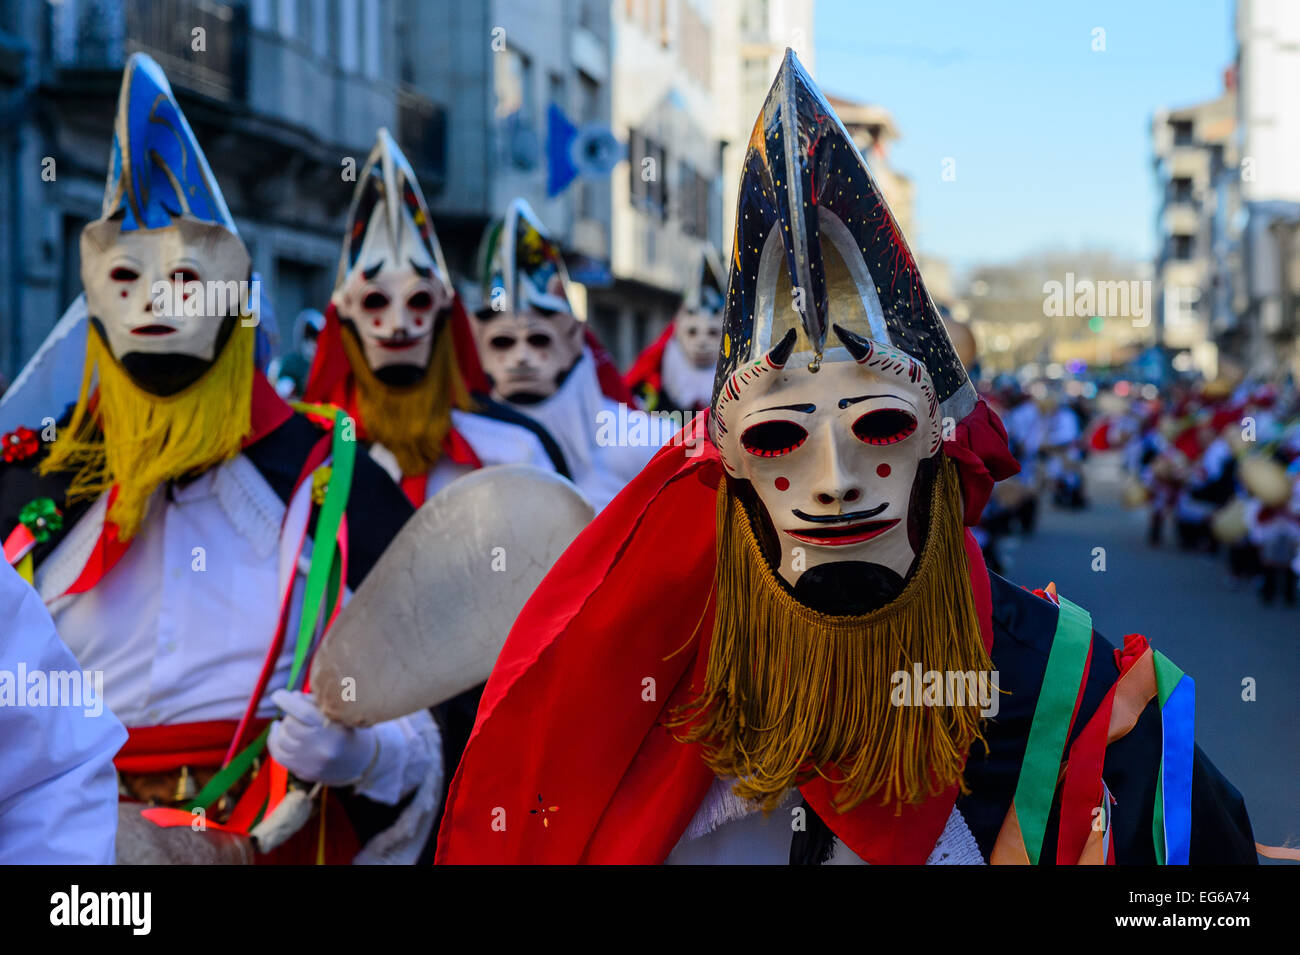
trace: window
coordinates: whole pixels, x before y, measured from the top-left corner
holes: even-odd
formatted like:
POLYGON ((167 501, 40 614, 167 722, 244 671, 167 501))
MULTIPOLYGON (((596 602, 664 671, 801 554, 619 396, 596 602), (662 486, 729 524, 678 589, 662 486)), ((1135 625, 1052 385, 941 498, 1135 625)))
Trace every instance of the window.
POLYGON ((360 56, 356 25, 358 21, 357 0, 340 0, 339 20, 343 26, 337 33, 341 43, 340 52, 340 66, 344 72, 356 72, 359 64, 360 56))
POLYGON ((665 170, 666 164, 666 151, 658 142, 634 129, 629 136, 629 187, 631 204, 655 216, 662 222, 667 219, 668 199, 665 170))
POLYGON ((741 26, 742 34, 745 39, 760 38, 767 39, 770 14, 768 0, 742 0, 741 26))
POLYGON ((678 211, 682 232, 687 235, 705 239, 708 235, 710 199, 710 183, 689 164, 682 161, 679 165, 678 211))
POLYGON ((1192 180, 1188 177, 1176 177, 1170 181, 1171 197, 1174 202, 1188 202, 1192 200, 1193 196, 1193 185, 1192 180))
POLYGON ((1194 237, 1190 235, 1179 234, 1172 236, 1172 256, 1175 260, 1184 261, 1190 260, 1193 256, 1194 248, 1194 237))
POLYGON ((1192 145, 1194 141, 1193 136, 1193 121, 1185 119, 1171 120, 1170 125, 1173 132, 1174 141, 1174 145, 1179 146, 1192 145))
POLYGON ((495 116, 499 121, 517 114, 525 123, 532 123, 533 113, 531 106, 532 62, 526 55, 514 48, 509 48, 494 54, 494 76, 495 116))
POLYGON ((568 106, 566 99, 565 77, 560 73, 550 71, 548 81, 548 102, 556 106, 567 114, 568 106))

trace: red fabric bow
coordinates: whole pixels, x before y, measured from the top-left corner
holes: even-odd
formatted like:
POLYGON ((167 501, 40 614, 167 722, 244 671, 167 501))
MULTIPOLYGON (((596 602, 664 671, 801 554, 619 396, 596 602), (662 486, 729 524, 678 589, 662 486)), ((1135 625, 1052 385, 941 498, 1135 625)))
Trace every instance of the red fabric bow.
POLYGON ((964 523, 969 527, 977 524, 990 497, 995 483, 1019 473, 1020 465, 1010 451, 1006 431, 1000 419, 981 397, 971 412, 956 425, 954 438, 943 443, 943 450, 958 466, 965 506, 964 523))

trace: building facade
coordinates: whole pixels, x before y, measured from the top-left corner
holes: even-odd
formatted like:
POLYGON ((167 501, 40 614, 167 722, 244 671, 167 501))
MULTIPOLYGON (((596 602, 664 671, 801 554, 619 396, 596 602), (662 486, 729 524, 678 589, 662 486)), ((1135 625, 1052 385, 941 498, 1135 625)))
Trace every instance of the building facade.
POLYGON ((354 182, 379 126, 387 126, 402 142, 426 187, 436 191, 445 167, 441 105, 409 83, 400 39, 410 6, 391 0, 253 0, 244 4, 191 0, 7 0, 0 9, 0 41, 21 50, 19 75, 6 92, 3 171, 8 190, 0 202, 0 260, 7 294, 0 305, 1 369, 11 376, 34 350, 80 288, 79 235, 83 224, 99 215, 122 67, 131 52, 146 51, 162 65, 207 155, 264 284, 262 298, 269 333, 287 333, 300 309, 325 307, 333 284, 343 223, 354 182))
POLYGON ((1224 331, 1228 343, 1247 366, 1269 376, 1288 372, 1300 379, 1300 351, 1297 347, 1297 333, 1300 329, 1300 160, 1300 107, 1295 96, 1300 87, 1300 6, 1287 0, 1238 0, 1236 12, 1237 59, 1236 71, 1239 78, 1238 129, 1237 146, 1240 158, 1234 189, 1239 190, 1240 214, 1233 219, 1231 239, 1237 255, 1232 293, 1236 322, 1224 331))
POLYGON ((483 227, 515 196, 525 196, 574 256, 574 278, 607 282, 610 241, 609 182, 583 180, 552 198, 546 190, 546 109, 554 102, 578 122, 609 122, 609 4, 603 0, 493 0, 484 4, 429 0, 0 0, 0 262, 0 373, 12 378, 80 290, 78 243, 81 228, 100 211, 122 66, 131 52, 146 51, 162 65, 208 157, 262 281, 263 317, 285 346, 300 310, 325 307, 332 289, 346 213, 356 177, 381 125, 393 132, 418 174, 453 273, 469 280, 483 227))
POLYGON ((704 0, 614 0, 612 18, 614 42, 613 132, 628 150, 610 178, 613 236, 611 285, 591 291, 591 320, 624 367, 673 319, 688 275, 705 243, 722 248, 722 146, 713 127, 718 107, 713 94, 712 5, 704 0))
POLYGON ((1231 166, 1236 109, 1235 85, 1231 71, 1227 72, 1224 93, 1213 100, 1181 108, 1157 110, 1152 122, 1152 137, 1157 194, 1157 251, 1154 271, 1157 341, 1175 355, 1186 354, 1177 363, 1213 379, 1217 373, 1218 351, 1212 330, 1217 282, 1222 281, 1215 246, 1215 222, 1221 221, 1231 197, 1220 192, 1222 169, 1231 166))
POLYGON ((445 103, 446 178, 437 191, 425 190, 452 271, 472 281, 482 232, 515 197, 525 199, 565 249, 580 309, 589 287, 609 284, 610 204, 608 179, 577 179, 552 196, 548 189, 548 136, 552 105, 576 125, 609 124, 611 104, 610 6, 608 0, 487 0, 475 4, 450 0, 403 0, 409 10, 410 83, 418 90, 438 91, 439 102, 445 103))
POLYGON ((730 250, 735 224, 735 212, 741 171, 751 131, 787 48, 793 49, 809 73, 815 77, 814 23, 814 0, 714 0, 713 13, 714 96, 717 103, 715 134, 723 143, 723 164, 722 227, 726 252, 730 250))

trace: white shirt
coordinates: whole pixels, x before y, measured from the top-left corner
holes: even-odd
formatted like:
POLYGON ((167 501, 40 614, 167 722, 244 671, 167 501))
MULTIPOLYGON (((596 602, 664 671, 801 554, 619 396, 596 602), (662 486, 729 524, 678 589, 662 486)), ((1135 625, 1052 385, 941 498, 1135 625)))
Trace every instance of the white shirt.
MULTIPOLYGON (((105 671, 107 703, 127 726, 148 726, 241 718, 254 688, 278 622, 280 599, 278 534, 260 533, 269 522, 277 526, 286 509, 248 460, 240 455, 183 487, 173 487, 173 500, 167 501, 165 487, 155 491, 139 532, 113 569, 86 593, 60 599, 45 589, 65 552, 77 544, 70 533, 38 571, 37 581, 60 633, 84 667, 105 671)), ((293 654, 297 620, 295 612, 270 684, 272 690, 286 685, 293 654)), ((102 512, 86 515, 72 531, 97 535, 102 512)), ((261 716, 276 714, 267 694, 258 710, 261 716)))
MULTIPOLYGON (((256 713, 264 718, 279 715, 269 695, 288 684, 311 545, 302 539, 313 482, 305 481, 288 509, 249 460, 239 455, 182 487, 173 487, 170 501, 165 486, 155 491, 140 530, 116 565, 89 592, 61 597, 80 570, 101 529, 107 498, 102 496, 39 567, 36 586, 48 604, 59 633, 84 669, 103 670, 106 703, 128 727, 239 719, 245 711, 274 636, 284 588, 292 577, 293 592, 284 646, 256 713), (300 540, 303 554, 295 560, 300 540)), ((442 767, 431 715, 422 711, 378 726, 383 756, 356 791, 391 805, 442 767)))
MULTIPOLYGON (((555 467, 537 435, 522 426, 453 408, 451 412, 452 425, 470 446, 483 466, 522 464, 553 472, 555 467)), ((471 466, 453 462, 444 456, 429 473, 426 486, 426 501, 454 480, 472 472, 471 466)), ((399 484, 402 477, 401 468, 392 452, 382 444, 373 443, 370 448, 371 457, 399 484)))
MULTIPOLYGON (((743 800, 733 792, 734 781, 717 778, 679 841, 665 862, 672 865, 788 865, 799 800, 797 790, 788 790, 779 806, 766 816, 753 803, 743 800)), ((926 865, 985 864, 974 837, 955 805, 943 831, 926 861, 926 865)), ((862 865, 867 863, 836 837, 828 865, 862 865)))
POLYGON ((574 483, 597 512, 603 509, 650 460, 675 429, 640 410, 623 406, 604 395, 601 390, 594 360, 589 349, 584 347, 583 354, 558 390, 548 398, 535 404, 510 406, 540 423, 560 446, 574 483))
MULTIPOLYGON (((122 725, 107 707, 89 704, 93 697, 46 696, 46 705, 20 705, 20 698, 9 699, 0 689, 0 864, 113 864, 118 795, 112 759, 127 737, 122 725)), ((0 638, 0 682, 7 678, 12 692, 21 667, 29 690, 33 671, 46 675, 80 672, 81 667, 60 640, 40 598, 6 562, 0 560, 0 617, 4 622, 0 638)))

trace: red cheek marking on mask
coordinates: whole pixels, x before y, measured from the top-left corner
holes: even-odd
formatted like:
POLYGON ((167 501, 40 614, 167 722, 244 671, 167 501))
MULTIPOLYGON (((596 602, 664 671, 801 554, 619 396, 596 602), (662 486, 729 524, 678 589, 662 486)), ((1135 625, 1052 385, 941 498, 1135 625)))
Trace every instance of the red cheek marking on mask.
POLYGON ((789 482, 787 478, 783 477, 777 477, 774 483, 775 486, 778 491, 786 491, 789 487, 789 482))
POLYGON ((382 323, 382 318, 376 317, 372 319, 372 325, 375 327, 380 327, 382 323))
POLYGON ((127 298, 129 293, 125 290, 124 290, 120 292, 120 297, 125 298, 127 298))
POLYGON ((889 476, 891 472, 890 464, 883 463, 877 466, 876 472, 878 476, 883 478, 889 476))

